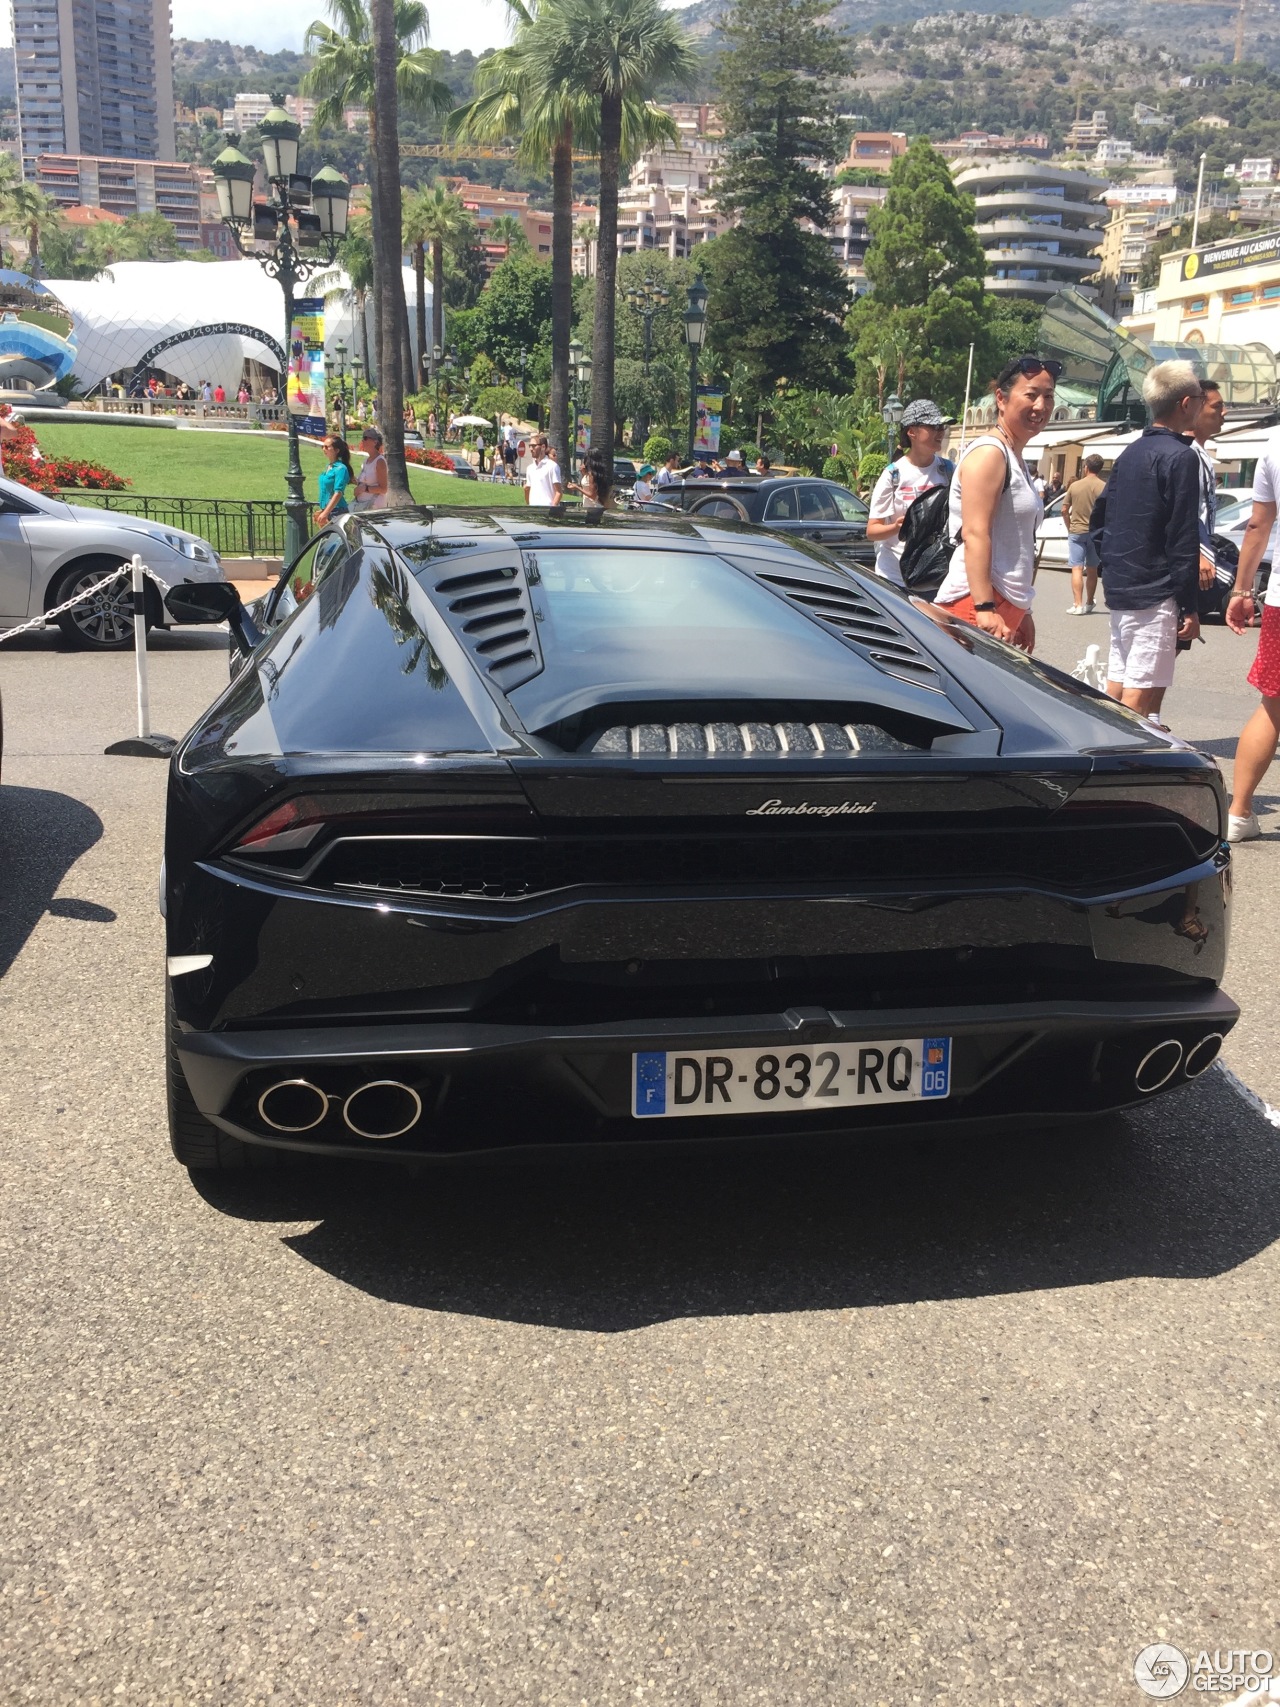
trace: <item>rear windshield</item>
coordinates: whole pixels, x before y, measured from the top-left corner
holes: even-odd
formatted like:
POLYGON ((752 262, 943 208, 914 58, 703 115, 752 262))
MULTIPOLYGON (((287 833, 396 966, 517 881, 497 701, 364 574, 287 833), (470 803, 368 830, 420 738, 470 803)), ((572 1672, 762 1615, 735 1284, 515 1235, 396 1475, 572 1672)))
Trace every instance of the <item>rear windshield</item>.
POLYGON ((703 635, 709 643, 729 633, 744 641, 752 634, 777 638, 780 631, 811 637, 812 626, 782 600, 716 556, 693 553, 605 549, 539 550, 529 560, 529 583, 543 642, 561 651, 609 649, 631 652, 661 647, 669 635, 703 635))

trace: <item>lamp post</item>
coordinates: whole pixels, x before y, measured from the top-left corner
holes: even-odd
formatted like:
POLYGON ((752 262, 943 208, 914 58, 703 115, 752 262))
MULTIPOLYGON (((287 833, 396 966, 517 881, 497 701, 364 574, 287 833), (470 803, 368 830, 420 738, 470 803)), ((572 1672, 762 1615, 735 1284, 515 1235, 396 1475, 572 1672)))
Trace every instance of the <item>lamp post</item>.
POLYGON ((520 390, 522 397, 525 391, 525 377, 528 351, 523 345, 520 350, 520 390))
POLYGON ((334 347, 338 365, 338 397, 337 412, 339 436, 345 440, 347 427, 346 416, 346 395, 345 391, 347 347, 344 340, 337 340, 334 347))
POLYGON ((332 265, 347 228, 349 185, 332 167, 324 167, 312 179, 297 173, 300 126, 277 102, 261 121, 262 152, 268 191, 266 202, 254 204, 255 165, 233 145, 224 150, 212 164, 221 214, 240 253, 256 259, 268 275, 279 280, 284 298, 286 369, 284 376, 288 445, 285 556, 289 563, 300 554, 306 541, 308 508, 305 496, 296 417, 288 403, 288 364, 291 359, 295 290, 321 267, 332 265))
POLYGON ((887 399, 882 412, 882 419, 886 426, 886 444, 887 462, 891 464, 894 459, 896 430, 905 410, 901 398, 894 392, 887 399))
POLYGON ((706 323, 706 309, 709 293, 700 273, 687 291, 687 303, 684 315, 684 329, 690 355, 689 393, 688 460, 692 464, 697 428, 697 392, 699 355, 705 339, 706 323))
POLYGON ((437 344, 432 347, 432 367, 434 376, 435 394, 435 409, 436 429, 435 440, 437 449, 442 447, 441 403, 440 392, 440 367, 443 353, 441 347, 437 344))
POLYGON ((363 360, 358 354, 353 354, 351 360, 352 382, 351 400, 354 413, 358 399, 359 384, 364 365, 363 360))
POLYGON ((647 275, 641 284, 630 288, 625 293, 625 298, 632 311, 642 318, 644 333, 643 371, 646 380, 649 376, 652 348, 652 329, 656 314, 670 302, 670 292, 668 288, 647 275))

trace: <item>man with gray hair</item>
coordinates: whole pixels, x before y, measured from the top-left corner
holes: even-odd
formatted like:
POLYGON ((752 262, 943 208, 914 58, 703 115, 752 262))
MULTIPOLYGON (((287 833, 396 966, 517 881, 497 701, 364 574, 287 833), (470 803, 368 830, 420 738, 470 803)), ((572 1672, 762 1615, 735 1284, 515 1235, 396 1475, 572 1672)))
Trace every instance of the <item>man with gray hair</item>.
POLYGON ((1106 693, 1142 715, 1153 717, 1163 689, 1172 684, 1177 649, 1198 637, 1200 461, 1190 441, 1202 400, 1201 384, 1190 361, 1167 361, 1154 366, 1144 380, 1143 395, 1153 421, 1121 454, 1093 513, 1091 531, 1101 562, 1101 575, 1111 618, 1111 642, 1106 693))

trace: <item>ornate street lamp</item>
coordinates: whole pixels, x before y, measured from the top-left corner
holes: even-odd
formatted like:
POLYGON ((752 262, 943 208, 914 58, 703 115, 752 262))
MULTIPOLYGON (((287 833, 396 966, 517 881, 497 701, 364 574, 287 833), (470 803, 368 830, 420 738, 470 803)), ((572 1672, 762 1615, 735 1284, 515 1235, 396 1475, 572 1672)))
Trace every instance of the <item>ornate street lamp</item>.
POLYGON ((525 389, 525 377, 528 351, 526 347, 522 346, 520 350, 520 391, 523 396, 525 389))
POLYGON ((894 458, 896 430, 905 410, 901 398, 895 393, 891 393, 887 399, 882 411, 882 419, 886 426, 887 461, 892 464, 894 458))
POLYGON ((334 346, 338 367, 338 400, 337 411, 339 436, 346 440, 346 359, 348 351, 344 340, 338 339, 334 346))
MULTIPOLYGON (((257 260, 269 276, 279 279, 284 297, 286 352, 291 352, 295 290, 320 268, 332 265, 346 232, 350 188, 345 178, 328 166, 309 178, 297 172, 300 126, 277 101, 259 125, 268 192, 266 201, 255 205, 253 195, 255 164, 231 145, 212 163, 222 219, 229 227, 238 251, 257 260)), ((285 557, 289 563, 301 553, 308 533, 308 506, 305 496, 296 417, 288 405, 288 354, 283 380, 288 439, 285 557)))
POLYGON ((687 302, 683 318, 685 335, 690 354, 689 394, 688 459, 692 464, 697 428, 697 393, 699 356, 705 339, 706 325, 706 309, 709 293, 700 273, 687 291, 687 302))
POLYGON ((626 289, 625 298, 630 308, 642 319, 644 331, 643 371, 646 380, 649 374, 652 351, 652 329, 655 316, 670 302, 670 290, 647 274, 642 284, 626 289))
POLYGON ((433 345, 431 356, 435 390, 435 413, 436 427, 435 440, 437 449, 442 447, 442 429, 440 383, 440 371, 443 352, 440 345, 433 345))

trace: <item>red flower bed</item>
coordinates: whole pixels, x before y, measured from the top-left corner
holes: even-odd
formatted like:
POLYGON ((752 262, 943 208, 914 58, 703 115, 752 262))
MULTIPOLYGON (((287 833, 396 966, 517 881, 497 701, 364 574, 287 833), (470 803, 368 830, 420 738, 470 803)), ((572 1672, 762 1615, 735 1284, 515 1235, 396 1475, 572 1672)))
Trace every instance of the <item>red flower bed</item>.
POLYGON ((57 457, 33 457, 37 446, 36 435, 28 425, 18 424, 15 436, 6 441, 0 455, 5 476, 47 495, 56 496, 64 489, 123 490, 130 482, 102 465, 85 459, 57 457))
POLYGON ((405 447, 406 462, 440 469, 450 473, 454 473, 454 464, 451 458, 441 451, 433 448, 419 449, 415 447, 405 447))

